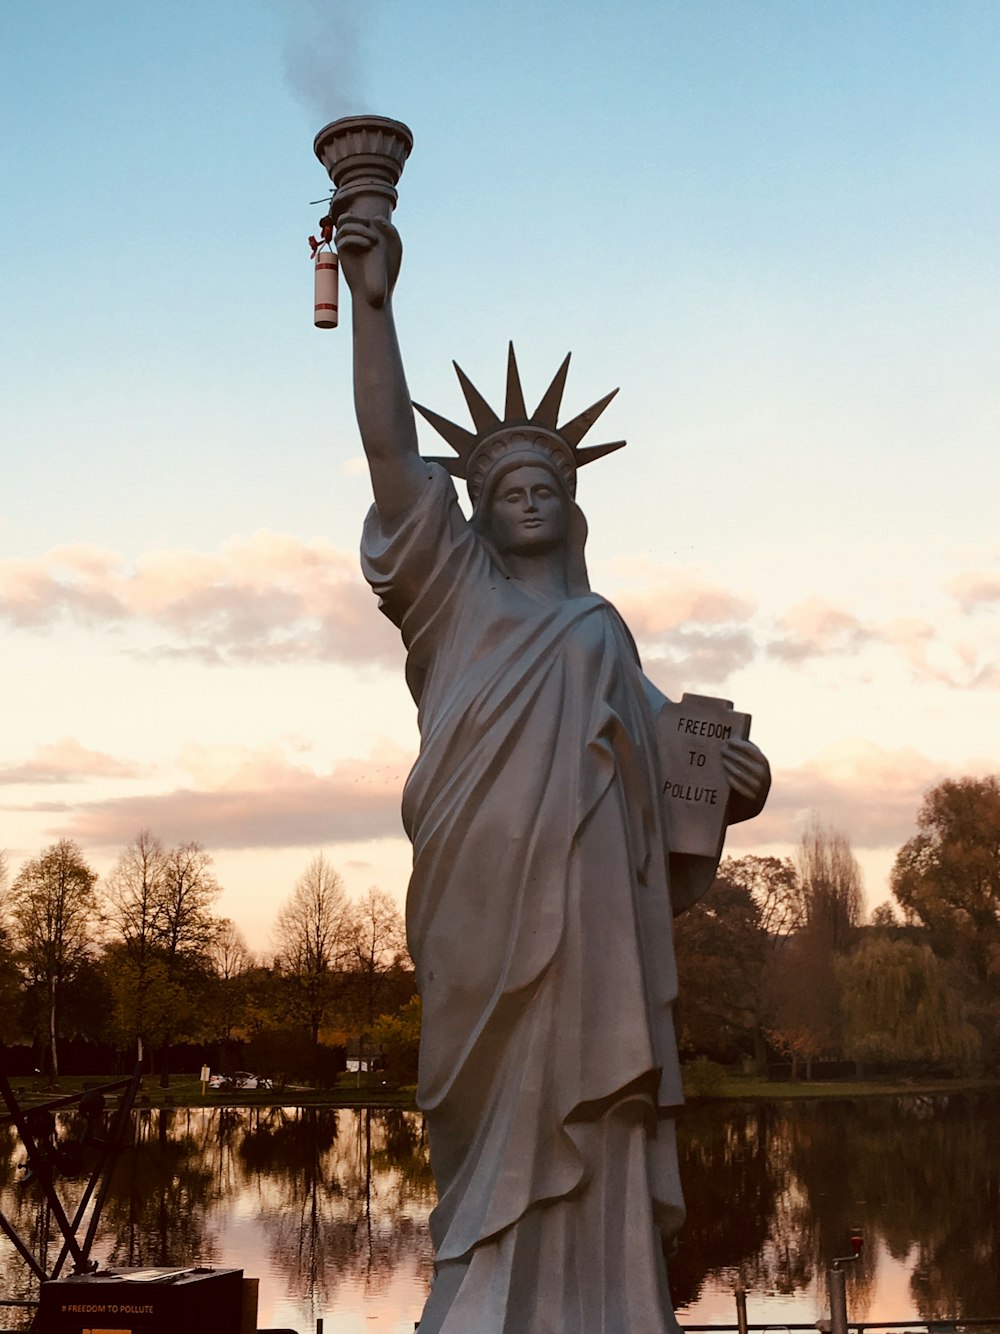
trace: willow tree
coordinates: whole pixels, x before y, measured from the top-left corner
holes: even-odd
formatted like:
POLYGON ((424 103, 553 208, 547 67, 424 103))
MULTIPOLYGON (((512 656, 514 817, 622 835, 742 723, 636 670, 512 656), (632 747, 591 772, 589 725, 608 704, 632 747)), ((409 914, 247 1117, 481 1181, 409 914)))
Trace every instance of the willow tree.
POLYGON ((835 962, 841 996, 842 1038, 845 1057, 859 1063, 931 1063, 968 1067, 980 1053, 980 1038, 969 1019, 965 1003, 949 979, 947 965, 926 945, 878 934, 864 941, 855 951, 835 962))

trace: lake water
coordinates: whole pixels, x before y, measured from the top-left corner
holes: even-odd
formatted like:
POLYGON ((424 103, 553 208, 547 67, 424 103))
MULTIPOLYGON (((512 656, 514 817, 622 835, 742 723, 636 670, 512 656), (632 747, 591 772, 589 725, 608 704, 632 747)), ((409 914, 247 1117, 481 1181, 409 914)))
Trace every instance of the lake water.
MULTIPOLYGON (((681 1323, 735 1323, 733 1288, 742 1276, 752 1324, 810 1323, 825 1313, 825 1271, 830 1258, 846 1253, 851 1228, 861 1228, 866 1245, 849 1281, 849 1316, 870 1321, 1000 1316, 1000 1104, 994 1095, 688 1107, 679 1139, 689 1217, 671 1268, 671 1283, 681 1323)), ((420 1114, 397 1111, 288 1108, 137 1111, 130 1142, 117 1167, 93 1255, 121 1265, 231 1264, 260 1279, 260 1323, 312 1334, 321 1315, 328 1334, 412 1334, 432 1271, 427 1219, 435 1197, 420 1114)), ((20 1184, 22 1154, 10 1128, 0 1127, 0 1206, 23 1235, 41 1238, 46 1214, 37 1186, 20 1184)), ((0 1236, 0 1296, 22 1296, 32 1288, 25 1268, 7 1240, 0 1236)), ((63 1180, 60 1196, 75 1206, 80 1186, 63 1180)), ((16 1313, 0 1311, 0 1325, 17 1326, 16 1313)), ((60 1135, 73 1134, 72 1120, 62 1119, 60 1135)))

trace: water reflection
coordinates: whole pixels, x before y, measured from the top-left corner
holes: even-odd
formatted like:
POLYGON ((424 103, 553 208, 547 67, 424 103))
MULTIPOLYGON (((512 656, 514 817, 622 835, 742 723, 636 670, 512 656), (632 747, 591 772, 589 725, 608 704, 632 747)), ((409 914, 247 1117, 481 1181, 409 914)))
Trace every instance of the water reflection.
POLYGON ((743 1278, 750 1294, 812 1295, 820 1308, 826 1270, 833 1256, 844 1255, 852 1228, 862 1228, 866 1247, 849 1272, 849 1307, 855 1320, 1000 1316, 1000 1108, 995 1097, 947 1096, 763 1105, 738 1109, 705 1106, 689 1108, 680 1135, 682 1177, 689 1202, 689 1219, 670 1273, 676 1301, 693 1321, 700 1301, 743 1278), (909 1274, 905 1288, 887 1281, 893 1269, 909 1274))
MULTIPOLYGON (((785 1301, 783 1321, 811 1321, 823 1311, 822 1286, 829 1259, 844 1252, 851 1228, 861 1227, 867 1244, 849 1285, 853 1319, 962 1318, 1000 1314, 1000 1113, 995 1099, 952 1097, 689 1108, 678 1136, 690 1216, 671 1266, 671 1282, 682 1319, 732 1321, 731 1290, 741 1276, 750 1294, 751 1319, 769 1319, 767 1303, 785 1301)), ((204 1262, 239 1265, 261 1278, 261 1322, 313 1330, 317 1315, 336 1318, 340 1329, 410 1330, 422 1304, 431 1265, 426 1219, 435 1199, 422 1118, 405 1111, 274 1108, 136 1112, 130 1142, 115 1169, 94 1255, 122 1266, 204 1262)), ((0 1126, 0 1195, 5 1213, 36 1246, 57 1244, 38 1186, 19 1182, 19 1146, 8 1128, 0 1126)), ((0 1293, 14 1297, 31 1291, 31 1276, 5 1240, 0 1239, 0 1293)), ((72 1210, 84 1184, 61 1182, 61 1194, 72 1210)), ((59 1123, 62 1138, 72 1133, 69 1120, 59 1123)))

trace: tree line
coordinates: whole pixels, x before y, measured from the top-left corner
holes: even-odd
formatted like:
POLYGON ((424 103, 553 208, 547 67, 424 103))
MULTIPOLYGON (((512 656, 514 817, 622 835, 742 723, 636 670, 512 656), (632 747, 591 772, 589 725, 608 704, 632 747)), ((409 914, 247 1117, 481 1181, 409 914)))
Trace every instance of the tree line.
POLYGON ((391 1016, 412 999, 414 988, 401 916, 390 896, 374 886, 352 900, 339 875, 322 853, 313 858, 276 914, 273 950, 262 958, 252 953, 237 925, 214 910, 221 891, 210 854, 196 841, 169 847, 146 829, 123 851, 103 881, 88 864, 78 844, 64 838, 12 873, 0 855, 0 1034, 5 1042, 31 1043, 39 1071, 58 1080, 60 1043, 71 1036, 114 1048, 160 1070, 161 1084, 169 1084, 171 1050, 181 1043, 212 1044, 223 1068, 240 1052, 270 1073, 307 1078, 330 1077, 349 1040, 375 1031, 382 1013, 391 1016))
POLYGON ((750 856, 725 859, 709 894, 677 921, 677 952, 680 977, 679 1032, 682 1054, 753 1065, 762 1074, 777 1060, 790 1064, 792 1076, 810 1075, 815 1061, 852 1061, 859 1070, 895 1067, 962 1072, 994 1066, 1000 1055, 1000 780, 996 777, 946 780, 927 792, 917 817, 918 832, 897 852, 891 876, 892 898, 864 921, 860 868, 844 832, 815 822, 806 829, 794 859, 750 856))
MULTIPOLYGON (((361 1037, 386 1051, 393 1078, 415 1079, 420 1013, 400 915, 391 897, 376 887, 351 900, 338 873, 321 853, 313 858, 276 914, 271 953, 255 957, 236 925, 213 910, 220 891, 208 852, 196 842, 167 847, 150 831, 141 831, 101 881, 74 842, 61 839, 13 873, 0 855, 0 1038, 32 1043, 40 1071, 58 1077, 60 1041, 69 1036, 107 1044, 156 1066, 168 1083, 171 1049, 183 1042, 213 1043, 222 1067, 238 1052, 261 1072, 323 1080, 333 1077, 347 1044, 361 1037)), ((893 897, 864 922, 861 874, 845 833, 816 822, 807 827, 794 859, 756 856, 725 859, 709 894, 675 922, 679 981, 678 1034, 682 1057, 751 1065, 764 1074, 778 1061, 809 1077, 816 1061, 848 1061, 860 1068, 915 1067, 962 1071, 991 1066, 1000 1058, 1000 778, 945 780, 926 794, 917 818, 918 832, 897 853, 891 879, 893 897)))

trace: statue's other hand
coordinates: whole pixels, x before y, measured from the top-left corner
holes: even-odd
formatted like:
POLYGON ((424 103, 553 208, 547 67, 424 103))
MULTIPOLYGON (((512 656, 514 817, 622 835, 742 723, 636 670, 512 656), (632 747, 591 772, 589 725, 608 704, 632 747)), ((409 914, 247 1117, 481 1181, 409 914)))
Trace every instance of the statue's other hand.
POLYGON ((751 818, 762 810, 770 788, 771 776, 768 761, 760 749, 750 740, 732 739, 723 743, 721 753, 723 767, 732 789, 730 805, 730 824, 751 818))
POLYGON ((360 300, 377 309, 383 306, 394 288, 401 264, 402 246, 398 232, 388 220, 379 216, 373 218, 347 213, 340 218, 335 237, 335 242, 341 267, 355 300, 360 300))

